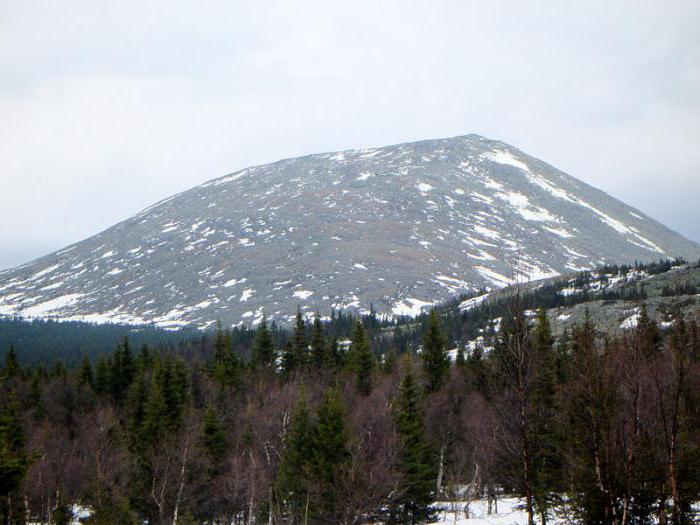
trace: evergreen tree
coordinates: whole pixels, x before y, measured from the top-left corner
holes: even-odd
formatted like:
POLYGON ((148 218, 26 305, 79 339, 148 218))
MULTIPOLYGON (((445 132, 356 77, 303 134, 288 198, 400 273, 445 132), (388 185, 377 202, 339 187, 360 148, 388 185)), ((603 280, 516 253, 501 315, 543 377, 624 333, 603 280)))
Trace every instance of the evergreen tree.
POLYGON ((16 353, 13 345, 10 343, 8 352, 5 359, 5 364, 2 372, 2 376, 6 378, 12 378, 19 374, 20 370, 17 359, 16 353))
POLYGON ((268 327, 265 315, 262 320, 256 332, 252 353, 252 363, 254 368, 265 368, 274 370, 275 362, 275 353, 272 335, 268 327))
POLYGON ((534 501, 542 524, 546 523, 550 509, 557 500, 562 489, 561 480, 563 476, 559 454, 561 446, 556 418, 558 411, 555 400, 557 381, 557 358, 554 347, 554 342, 549 321, 545 310, 541 308, 538 312, 536 327, 533 332, 532 340, 534 351, 536 370, 533 382, 531 430, 532 435, 529 440, 532 444, 533 486, 534 501))
POLYGON ((276 486, 279 498, 289 521, 296 522, 302 522, 307 517, 310 497, 310 462, 313 452, 313 435, 311 423, 304 393, 302 392, 291 419, 290 427, 284 437, 284 447, 281 458, 276 486))
POLYGON ((433 513, 431 507, 434 497, 437 475, 437 458, 425 434, 421 405, 419 387, 415 379, 410 361, 406 360, 405 374, 395 403, 395 419, 399 442, 398 462, 396 468, 400 475, 398 486, 391 501, 388 518, 390 523, 413 524, 423 523, 431 520, 433 513))
POLYGON ((441 327, 439 318, 435 309, 433 309, 430 314, 428 321, 428 327, 423 339, 423 348, 421 356, 423 363, 423 368, 427 383, 427 392, 433 392, 438 391, 444 383, 450 364, 449 358, 446 347, 446 339, 441 327))
POLYGON ((458 368, 463 369, 466 365, 466 360, 463 346, 460 344, 457 349, 457 351, 455 359, 455 364, 458 368))
POLYGON ((154 447, 165 433, 169 416, 165 398, 161 383, 153 377, 151 383, 147 401, 144 408, 142 431, 140 433, 144 439, 144 443, 154 447))
MULTIPOLYGON (((126 407, 126 416, 128 435, 128 442, 131 451, 137 454, 142 453, 148 441, 148 437, 145 433, 145 422, 147 411, 147 407, 150 397, 149 386, 147 383, 145 373, 141 372, 137 376, 131 387, 127 398, 126 407)), ((151 417, 156 417, 159 412, 159 407, 153 406, 148 410, 152 410, 151 417)), ((153 426, 155 422, 153 421, 148 424, 153 426)), ((154 400, 158 404, 161 400, 154 400)))
POLYGON ((328 366, 335 370, 342 368, 344 364, 344 356, 341 351, 339 347, 338 341, 336 337, 334 337, 329 344, 326 345, 326 350, 327 354, 325 360, 328 366))
POLYGON ((5 400, 0 401, 0 517, 3 523, 20 523, 20 517, 17 512, 20 505, 18 491, 30 465, 30 459, 25 449, 25 436, 22 428, 21 409, 14 393, 10 393, 5 400))
POLYGON ((79 379, 80 383, 94 389, 94 379, 92 367, 90 360, 86 355, 84 355, 80 371, 79 379))
POLYGON ((219 470, 229 450, 226 427, 217 414, 213 406, 209 405, 206 410, 203 417, 201 444, 211 461, 213 466, 212 470, 214 474, 219 470))
POLYGON ((215 348, 214 361, 212 369, 212 374, 219 384, 222 389, 233 388, 238 390, 241 386, 243 365, 239 355, 233 348, 232 336, 229 330, 223 330, 218 324, 215 340, 215 348))
POLYGON ((350 454, 348 448, 348 434, 345 422, 345 403, 339 390, 335 388, 329 388, 325 393, 317 412, 317 421, 314 428, 313 441, 313 460, 312 468, 315 481, 318 500, 315 505, 315 513, 320 514, 323 522, 328 523, 341 523, 341 517, 339 507, 341 493, 340 490, 347 471, 350 459, 350 454))
POLYGON ((309 362, 307 337, 306 332, 306 322, 302 316, 301 309, 297 307, 296 319, 295 324, 293 338, 293 350, 294 348, 296 366, 302 368, 309 362))
POLYGON ((106 356, 102 356, 97 360, 95 379, 95 392, 100 396, 106 396, 110 392, 111 378, 111 360, 106 356))
POLYGON ((293 345, 291 341, 287 341, 285 345, 282 353, 281 366, 283 375, 288 378, 299 366, 297 359, 297 354, 293 345))
POLYGON ((323 328, 319 313, 316 312, 312 326, 311 349, 311 353, 313 365, 318 369, 323 368, 326 364, 326 359, 327 355, 326 344, 323 332, 323 328))
POLYGON ((363 325, 358 319, 355 323, 351 339, 350 354, 350 364, 356 375, 356 386, 358 391, 364 395, 369 395, 372 388, 372 377, 374 366, 374 357, 370 348, 370 344, 363 325))

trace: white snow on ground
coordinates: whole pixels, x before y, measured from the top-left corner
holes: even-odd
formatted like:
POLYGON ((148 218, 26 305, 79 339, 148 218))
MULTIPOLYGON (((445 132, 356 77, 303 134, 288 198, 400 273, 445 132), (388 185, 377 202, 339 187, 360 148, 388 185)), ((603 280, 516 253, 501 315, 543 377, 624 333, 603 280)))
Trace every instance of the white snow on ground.
POLYGON ((240 298, 240 302, 244 302, 248 300, 252 296, 255 291, 254 289, 249 288, 244 290, 240 298))
POLYGON ((423 182, 422 182, 418 184, 417 187, 421 192, 425 193, 430 191, 434 188, 431 185, 423 182))
POLYGON ((240 283, 246 282, 247 281, 246 277, 241 279, 233 279, 229 280, 222 285, 225 287, 231 287, 236 285, 240 283))
POLYGON ((499 288, 507 286, 513 284, 514 280, 510 278, 498 273, 491 269, 481 266, 475 266, 474 269, 483 277, 489 281, 494 285, 499 288))
POLYGON ((480 235, 484 237, 496 240, 501 240, 502 238, 500 233, 496 231, 478 224, 473 226, 473 230, 480 235))
MULTIPOLYGON (((631 239, 627 239, 634 244, 646 249, 650 249, 661 254, 665 253, 659 246, 642 236, 634 229, 605 213, 582 199, 572 196, 562 189, 557 187, 540 175, 535 173, 524 163, 507 151, 495 150, 484 154, 484 158, 500 164, 509 165, 520 169, 531 183, 538 186, 557 198, 571 202, 588 209, 598 216, 600 220, 622 235, 633 237, 643 245, 631 239)), ((642 218, 631 212, 636 218, 642 218)))
POLYGON ((367 172, 363 172, 361 173, 360 173, 356 180, 361 181, 367 180, 369 178, 374 176, 374 173, 367 172))
POLYGON ((636 313, 625 319, 621 324, 619 328, 626 329, 631 329, 637 327, 639 320, 641 317, 641 313, 636 313))
POLYGON ((489 295, 487 292, 486 294, 465 300, 459 306, 460 311, 467 311, 477 306, 483 302, 489 295))
POLYGON ((243 238, 239 239, 239 244, 243 245, 241 246, 249 247, 255 245, 255 241, 253 241, 248 238, 243 238))
POLYGON ((23 309, 16 312, 25 317, 38 317, 51 314, 53 312, 72 305, 79 301, 85 294, 74 293, 60 296, 55 298, 23 309))
POLYGON ((562 228, 557 228, 549 226, 544 226, 544 229, 562 238, 571 238, 574 236, 566 230, 562 228))
POLYGON ((431 307, 434 303, 414 298, 406 298, 403 300, 395 303, 392 309, 392 313, 397 316, 415 317, 421 314, 425 308, 431 307))
POLYGON ((495 194, 496 197, 509 203, 513 209, 522 216, 525 220, 543 222, 558 222, 558 219, 546 209, 531 204, 528 197, 520 193, 519 192, 499 192, 495 194))
POLYGON ((309 298, 314 293, 313 291, 303 290, 297 290, 293 293, 293 297, 299 298, 303 300, 305 300, 309 298))
POLYGON ((354 268, 363 270, 367 270, 367 267, 364 265, 359 263, 355 263, 353 266, 354 268))
MULTIPOLYGON (((446 524, 459 525, 527 525, 527 514, 524 510, 520 510, 518 507, 523 504, 523 500, 516 498, 503 498, 498 500, 498 513, 487 514, 488 506, 486 500, 477 500, 472 502, 466 510, 464 502, 455 504, 457 512, 452 511, 450 503, 441 503, 438 505, 446 510, 440 513, 437 521, 431 523, 430 525, 446 524), (464 511, 468 510, 468 517, 464 511)), ((547 522, 556 525, 565 521, 554 518, 550 518, 547 522)))

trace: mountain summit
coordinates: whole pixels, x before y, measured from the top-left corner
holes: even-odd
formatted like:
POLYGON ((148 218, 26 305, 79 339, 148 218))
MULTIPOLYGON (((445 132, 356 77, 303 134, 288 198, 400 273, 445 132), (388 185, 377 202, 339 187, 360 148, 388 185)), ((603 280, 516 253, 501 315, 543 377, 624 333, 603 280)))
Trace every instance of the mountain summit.
POLYGON ((154 323, 166 327, 191 326, 206 327, 219 320, 226 325, 259 321, 265 313, 270 320, 286 321, 298 305, 303 311, 329 313, 331 309, 369 310, 372 304, 378 313, 408 315, 419 313, 422 307, 460 293, 591 268, 605 262, 626 262, 678 256, 697 258, 700 247, 631 207, 506 144, 474 135, 306 156, 250 168, 216 179, 164 200, 97 235, 25 265, 0 273, 0 314, 131 323, 154 323))

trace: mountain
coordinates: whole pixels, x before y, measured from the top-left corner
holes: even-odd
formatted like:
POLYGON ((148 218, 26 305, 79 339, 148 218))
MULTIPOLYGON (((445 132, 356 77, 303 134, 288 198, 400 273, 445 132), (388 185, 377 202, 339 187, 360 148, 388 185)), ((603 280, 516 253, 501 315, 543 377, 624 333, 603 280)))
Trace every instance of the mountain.
POLYGON ((413 315, 429 304, 485 287, 498 288, 519 281, 550 277, 607 263, 681 256, 691 259, 700 256, 700 247, 635 209, 502 142, 472 135, 376 148, 310 155, 250 168, 211 181, 164 200, 97 235, 22 266, 0 273, 0 314, 118 323, 154 323, 163 327, 207 327, 219 320, 226 325, 259 321, 263 316, 285 322, 299 305, 302 311, 328 313, 333 309, 369 310, 371 304, 379 314, 413 315))

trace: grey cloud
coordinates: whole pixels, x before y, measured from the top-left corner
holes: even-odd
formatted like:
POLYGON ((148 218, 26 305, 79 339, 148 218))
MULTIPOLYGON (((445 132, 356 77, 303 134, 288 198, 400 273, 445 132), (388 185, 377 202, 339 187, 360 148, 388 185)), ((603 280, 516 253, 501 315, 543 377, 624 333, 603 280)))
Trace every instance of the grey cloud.
POLYGON ((694 1, 641 2, 631 0, 609 3, 432 1, 416 2, 226 2, 198 4, 191 2, 22 2, 4 6, 0 22, 0 156, 3 160, 0 200, 2 267, 17 264, 95 233, 162 198, 238 168, 307 153, 474 133, 504 140, 637 207, 689 237, 700 241, 699 217, 694 196, 700 195, 700 101, 700 4, 694 1))

